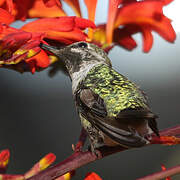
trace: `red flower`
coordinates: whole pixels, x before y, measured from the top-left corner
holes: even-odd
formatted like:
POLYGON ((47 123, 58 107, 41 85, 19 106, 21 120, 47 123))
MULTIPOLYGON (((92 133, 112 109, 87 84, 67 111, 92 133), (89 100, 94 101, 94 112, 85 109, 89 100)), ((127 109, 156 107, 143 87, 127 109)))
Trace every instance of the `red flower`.
POLYGON ((58 18, 46 18, 37 20, 27 24, 22 27, 22 30, 29 32, 34 32, 45 33, 44 37, 47 38, 51 39, 58 40, 65 43, 68 41, 70 42, 68 43, 72 43, 76 41, 86 41, 87 35, 81 30, 83 30, 88 27, 95 28, 95 24, 90 21, 85 19, 74 17, 60 17, 58 18))
MULTIPOLYGON (((55 161, 56 157, 53 153, 49 153, 38 162, 27 172, 23 175, 4 174, 3 169, 7 169, 6 168, 8 164, 10 155, 9 150, 4 150, 0 152, 0 179, 3 180, 24 180, 29 178, 44 170, 48 167, 55 161)), ((72 172, 71 174, 73 174, 72 172)))
POLYGON ((151 33, 153 31, 155 31, 166 40, 170 42, 174 42, 176 35, 171 25, 171 21, 166 17, 163 14, 162 7, 163 9, 164 4, 165 3, 161 1, 147 0, 149 1, 136 2, 126 5, 123 7, 119 8, 115 24, 115 27, 119 27, 121 25, 125 25, 126 28, 128 28, 129 24, 135 24, 135 31, 137 30, 141 32, 143 36, 144 48, 144 52, 148 52, 151 49, 152 45, 153 37, 151 33), (163 30, 166 29, 166 31, 163 30))
MULTIPOLYGON (((130 50, 136 47, 136 42, 133 40, 132 35, 138 32, 141 32, 143 37, 143 52, 147 52, 152 48, 153 40, 152 31, 155 31, 166 40, 170 42, 174 42, 176 35, 174 30, 171 24, 171 22, 168 18, 164 16, 162 9, 164 5, 166 5, 173 0, 160 0, 162 1, 156 0, 146 0, 142 1, 130 0, 110 0, 109 3, 108 17, 108 21, 106 25, 100 26, 98 27, 97 31, 101 32, 101 40, 102 36, 106 36, 104 40, 107 45, 111 45, 113 43, 118 44, 130 50)), ((93 41, 97 41, 97 37, 93 37, 93 41)))
POLYGON ((169 145, 173 145, 180 144, 180 138, 173 136, 164 136, 156 137, 158 136, 153 136, 151 140, 151 144, 160 144, 169 145))
MULTIPOLYGON (((1 8, 0 9, 0 23, 10 24, 11 23, 14 21, 14 16, 12 15, 7 11, 1 8)), ((1 24, 0 26, 0 32, 1 30, 1 24)))
POLYGON ((0 2, 0 7, 2 7, 13 16, 17 20, 25 20, 26 18, 39 17, 55 17, 64 16, 66 15, 62 8, 61 3, 56 0, 30 0, 32 1, 26 0, 6 0, 2 1, 2 0, 0 2))
POLYGON ((32 167, 29 171, 25 173, 24 178, 25 179, 27 179, 40 172, 41 171, 42 171, 48 167, 56 160, 56 156, 52 153, 47 154, 45 157, 44 157, 32 167))
POLYGON ((77 17, 81 17, 81 12, 79 2, 78 0, 64 0, 73 10, 75 13, 77 17))
MULTIPOLYGON (((28 65, 31 72, 33 73, 37 70, 41 68, 46 68, 51 64, 51 60, 45 52, 39 48, 39 44, 44 38, 58 41, 62 42, 66 44, 70 44, 77 41, 86 41, 87 35, 82 31, 88 27, 95 28, 95 25, 91 21, 80 18, 74 17, 60 17, 58 18, 46 18, 37 20, 27 24, 23 26, 20 30, 1 24, 0 45, 0 65, 10 65, 17 64, 23 62, 22 66, 24 66, 24 63, 28 65)), ((14 69, 19 71, 19 66, 14 66, 14 69)), ((13 66, 10 67, 13 68, 13 66)))
POLYGON ((29 1, 25 0, 0 0, 0 11, 1 15, 0 20, 0 66, 7 68, 12 68, 21 72, 30 70, 33 74, 37 70, 48 67, 52 63, 54 62, 55 57, 50 56, 44 51, 39 49, 39 43, 41 42, 53 44, 70 44, 79 41, 88 41, 96 44, 103 48, 107 52, 116 45, 119 45, 129 50, 134 49, 137 45, 132 35, 141 32, 143 37, 143 48, 144 52, 148 52, 152 48, 153 40, 152 31, 155 31, 166 40, 170 42, 174 42, 176 35, 171 25, 171 21, 166 17, 164 15, 162 10, 164 6, 171 2, 173 0, 146 0, 142 1, 130 0, 109 0, 109 7, 107 24, 99 25, 96 28, 94 24, 97 0, 83 0, 88 10, 88 20, 81 18, 81 12, 79 2, 78 0, 64 0, 74 11, 77 17, 59 17, 62 16, 66 16, 60 0, 35 0, 29 1), (40 17, 41 19, 36 20, 25 25, 19 30, 8 26, 7 25, 14 21, 19 19, 23 20, 34 17, 40 17), (84 30, 88 27, 88 35, 84 30))
POLYGON ((75 174, 75 170, 70 172, 69 172, 65 174, 64 175, 57 178, 54 180, 70 180, 75 174))
POLYGON ((57 5, 58 6, 61 8, 62 6, 61 2, 58 0, 43 0, 43 3, 48 7, 52 7, 57 5))
POLYGON ((59 2, 58 4, 58 0, 44 1, 43 3, 43 0, 34 0, 33 6, 29 9, 24 11, 27 13, 28 11, 28 14, 26 14, 27 19, 28 18, 35 18, 39 17, 43 18, 44 16, 44 18, 49 17, 55 17, 66 16, 66 14, 62 8, 60 1, 59 2))
MULTIPOLYGON (((0 39, 0 65, 12 65, 17 64, 39 53, 42 50, 38 47, 43 35, 44 34, 35 33, 31 33, 20 30, 17 30, 15 29, 4 25, 3 28, 0 39)), ((37 57, 38 58, 34 57, 34 59, 36 67, 41 67, 42 63, 41 64, 42 59, 37 57)), ((50 64, 49 61, 49 60, 44 59, 43 67, 46 67, 50 64)), ((32 66, 28 61, 29 67, 33 67, 32 66)))
POLYGON ((96 174, 97 173, 91 172, 87 174, 84 180, 103 180, 96 174))
POLYGON ((9 150, 7 149, 0 152, 0 173, 4 173, 5 172, 9 162, 10 154, 9 150))
MULTIPOLYGON (((84 0, 85 3, 87 8, 88 14, 88 19, 94 22, 95 20, 95 15, 97 3, 97 0, 90 0, 92 1, 88 0, 84 0)), ((93 30, 91 29, 89 29, 88 34, 89 38, 92 39, 93 37, 93 30)))

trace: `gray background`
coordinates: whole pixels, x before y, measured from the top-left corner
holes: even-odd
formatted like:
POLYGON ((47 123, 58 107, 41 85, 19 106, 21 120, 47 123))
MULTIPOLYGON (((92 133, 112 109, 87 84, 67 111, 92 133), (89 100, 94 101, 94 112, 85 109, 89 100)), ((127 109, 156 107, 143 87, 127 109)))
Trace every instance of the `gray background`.
MULTIPOLYGON (((47 153, 52 152, 57 155, 57 162, 60 162, 72 153, 71 144, 76 142, 78 138, 80 130, 80 125, 78 117, 75 110, 71 92, 71 82, 63 73, 59 73, 53 78, 48 77, 48 70, 33 75, 29 73, 20 74, 10 70, 4 69, 0 69, 1 84, 0 85, 0 96, 1 100, 0 107, 0 149, 7 148, 11 150, 11 160, 8 173, 22 173, 29 169, 34 163, 47 153)), ((180 34, 178 34, 175 44, 169 44, 156 35, 152 50, 147 54, 142 53, 140 35, 135 36, 139 44, 138 48, 131 53, 119 47, 114 48, 109 55, 112 60, 115 69, 136 83, 148 94, 151 106, 154 112, 160 116, 158 122, 160 130, 161 129, 173 126, 179 123, 180 91, 180 34)), ((74 180, 82 179, 88 171, 96 171, 103 179, 108 180, 114 179, 133 180, 137 178, 160 170, 161 163, 167 167, 171 167, 180 163, 179 150, 180 152, 180 146, 167 147, 158 145, 131 150, 115 154, 106 158, 83 167, 78 170, 74 180)), ((178 180, 180 177, 177 176, 172 179, 178 180)))

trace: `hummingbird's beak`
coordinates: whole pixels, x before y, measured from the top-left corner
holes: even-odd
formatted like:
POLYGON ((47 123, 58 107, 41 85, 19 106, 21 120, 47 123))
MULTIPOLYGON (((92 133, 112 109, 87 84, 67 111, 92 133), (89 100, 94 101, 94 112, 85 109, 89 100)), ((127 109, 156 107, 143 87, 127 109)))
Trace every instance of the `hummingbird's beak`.
POLYGON ((61 49, 63 49, 63 46, 62 48, 58 48, 53 46, 51 46, 41 43, 40 45, 40 49, 41 48, 45 50, 47 50, 57 56, 59 56, 61 53, 61 49))

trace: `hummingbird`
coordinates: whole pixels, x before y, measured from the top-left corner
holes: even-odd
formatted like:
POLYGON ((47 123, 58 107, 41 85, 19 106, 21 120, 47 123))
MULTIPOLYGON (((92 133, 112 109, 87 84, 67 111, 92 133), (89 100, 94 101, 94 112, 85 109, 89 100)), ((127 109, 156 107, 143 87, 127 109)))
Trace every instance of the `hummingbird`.
POLYGON ((41 48, 50 52, 57 56, 65 65, 70 78, 72 82, 72 92, 77 110, 82 126, 87 133, 91 146, 91 150, 94 151, 99 147, 104 146, 117 146, 119 145, 126 148, 132 148, 141 147, 149 143, 150 143, 150 134, 154 132, 159 137, 159 133, 156 120, 159 117, 153 113, 149 107, 147 97, 143 91, 134 83, 127 78, 116 71, 112 67, 111 61, 103 50, 99 47, 91 43, 83 42, 77 42, 61 48, 50 46, 45 44, 41 44, 41 48))

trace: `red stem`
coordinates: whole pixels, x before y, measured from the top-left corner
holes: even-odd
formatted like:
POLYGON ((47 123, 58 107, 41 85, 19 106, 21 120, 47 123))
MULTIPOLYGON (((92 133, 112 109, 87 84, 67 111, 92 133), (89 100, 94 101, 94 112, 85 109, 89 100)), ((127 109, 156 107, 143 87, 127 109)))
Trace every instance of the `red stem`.
POLYGON ((167 177, 170 176, 180 173, 180 165, 173 167, 166 170, 165 170, 155 173, 152 174, 144 177, 142 178, 136 179, 139 180, 159 180, 167 177))
MULTIPOLYGON (((97 160, 105 157, 106 156, 122 151, 127 150, 127 149, 120 147, 122 146, 117 146, 115 147, 104 147, 97 149, 98 158, 95 154, 94 154, 89 151, 83 152, 76 152, 69 157, 65 160, 52 167, 47 169, 28 179, 29 180, 52 180, 66 173, 76 169, 87 164, 97 160)), ((177 126, 160 131, 160 135, 167 136, 180 136, 180 125, 178 126, 177 126)), ((166 173, 169 170, 160 172, 160 174, 166 173)), ((170 169, 171 171, 169 172, 177 172, 170 169)), ((167 175, 163 176, 166 177, 166 176, 167 175)))

